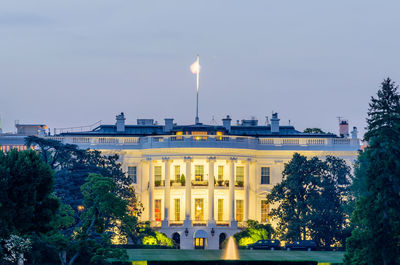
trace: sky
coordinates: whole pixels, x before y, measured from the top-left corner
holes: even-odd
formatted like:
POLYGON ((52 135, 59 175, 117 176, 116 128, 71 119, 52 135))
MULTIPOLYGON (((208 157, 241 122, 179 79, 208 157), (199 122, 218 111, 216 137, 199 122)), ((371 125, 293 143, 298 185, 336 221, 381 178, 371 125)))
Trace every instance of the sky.
POLYGON ((136 118, 153 118, 163 125, 163 118, 174 118, 178 124, 193 124, 195 116, 196 80, 189 67, 199 53, 202 68, 200 74, 199 113, 200 121, 208 124, 214 119, 220 125, 222 118, 229 114, 234 121, 256 117, 261 125, 272 112, 278 112, 282 125, 293 124, 299 131, 309 127, 318 127, 330 132, 338 132, 338 116, 348 119, 351 127, 356 126, 363 134, 370 96, 374 96, 384 78, 389 77, 400 84, 400 1, 339 0, 333 1, 310 0, 276 1, 235 1, 231 0, 193 1, 72 0, 2 0, 0 7, 0 113, 3 131, 10 132, 15 131, 14 122, 47 124, 51 129, 92 124, 100 120, 105 124, 115 124, 115 115, 124 111, 128 124, 136 124, 136 118))

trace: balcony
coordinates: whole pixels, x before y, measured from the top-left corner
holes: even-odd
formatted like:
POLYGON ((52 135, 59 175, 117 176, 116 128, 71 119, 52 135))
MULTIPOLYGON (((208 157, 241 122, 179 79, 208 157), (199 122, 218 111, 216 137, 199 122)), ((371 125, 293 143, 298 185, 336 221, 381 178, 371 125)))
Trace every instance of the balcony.
POLYGON ((244 182, 242 181, 235 181, 235 187, 244 187, 244 182))
POLYGON ((215 184, 216 187, 229 187, 229 180, 217 180, 215 184))
POLYGON ((154 182, 154 186, 157 187, 164 187, 165 185, 165 180, 155 180, 154 182))
POLYGON ((192 180, 191 184, 193 185, 191 186, 208 186, 208 180, 192 180))
POLYGON ((185 186, 185 182, 183 182, 179 180, 180 181, 174 180, 170 180, 170 186, 175 187, 180 187, 185 186))

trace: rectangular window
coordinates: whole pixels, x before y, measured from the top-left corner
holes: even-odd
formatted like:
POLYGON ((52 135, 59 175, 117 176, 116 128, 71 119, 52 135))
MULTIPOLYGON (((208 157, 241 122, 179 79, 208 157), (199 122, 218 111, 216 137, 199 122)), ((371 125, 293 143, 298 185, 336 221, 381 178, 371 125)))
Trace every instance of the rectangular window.
POLYGON ((179 165, 175 165, 174 169, 175 181, 176 182, 180 182, 180 167, 179 165))
POLYGON ((155 203, 154 206, 155 206, 154 209, 154 215, 155 221, 161 221, 161 199, 158 199, 153 202, 155 203))
POLYGON ((217 220, 219 221, 223 221, 223 199, 218 199, 218 209, 217 220))
POLYGON ((243 221, 243 200, 236 200, 236 221, 240 222, 243 221))
POLYGON ((157 182, 161 182, 162 173, 161 172, 161 168, 163 167, 159 166, 155 166, 154 169, 154 181, 157 182))
POLYGON ((128 166, 128 177, 133 181, 131 182, 136 184, 137 182, 137 167, 135 166, 128 166))
POLYGON ((202 165, 195 165, 195 180, 198 181, 203 181, 204 179, 204 166, 202 165))
POLYGON ((236 182, 241 182, 243 185, 244 179, 244 167, 242 166, 237 166, 236 169, 236 182))
POLYGON ((175 204, 174 202, 175 206, 175 221, 180 221, 180 199, 176 199, 174 200, 175 204))
POLYGON ((195 199, 195 221, 203 221, 204 219, 204 200, 202 199, 195 199))
POLYGON ((221 181, 223 180, 224 176, 224 166, 218 166, 218 180, 221 181))
POLYGON ((261 167, 261 184, 270 184, 270 167, 261 167))
POLYGON ((268 206, 267 200, 261 200, 261 222, 269 222, 269 204, 268 206))

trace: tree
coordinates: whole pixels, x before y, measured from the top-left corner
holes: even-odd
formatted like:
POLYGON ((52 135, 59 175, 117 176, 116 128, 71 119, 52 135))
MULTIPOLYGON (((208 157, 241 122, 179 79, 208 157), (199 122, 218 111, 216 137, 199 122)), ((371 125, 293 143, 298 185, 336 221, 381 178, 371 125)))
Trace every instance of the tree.
MULTIPOLYGON (((58 141, 50 139, 45 139, 34 136, 30 136, 25 139, 28 146, 36 146, 40 156, 51 168, 55 170, 55 179, 54 188, 57 195, 63 202, 72 206, 76 210, 78 205, 82 204, 83 197, 80 188, 83 184, 90 173, 99 174, 113 179, 119 188, 115 191, 117 195, 123 198, 135 198, 135 194, 132 188, 132 182, 122 170, 121 165, 118 161, 118 155, 102 155, 100 151, 94 150, 85 150, 79 149, 76 145, 64 144, 58 141)), ((136 211, 141 212, 141 205, 136 200, 136 205, 131 205, 136 211)))
POLYGON ((49 166, 42 161, 35 151, 29 150, 20 152, 14 149, 6 153, 0 152, 0 238, 8 238, 11 234, 18 235, 28 235, 34 233, 40 233, 48 231, 51 227, 49 225, 55 215, 55 213, 59 206, 58 200, 52 195, 53 189, 53 173, 49 166))
POLYGON ((388 78, 382 82, 376 98, 372 96, 369 108, 367 122, 367 132, 364 139, 370 144, 359 157, 360 167, 356 173, 358 182, 356 188, 357 201, 352 218, 352 222, 355 228, 347 243, 347 253, 344 260, 348 264, 400 264, 400 258, 400 142, 400 97, 398 88, 392 80, 388 78))
POLYGON ((322 129, 318 128, 307 128, 302 132, 307 133, 321 134, 325 134, 325 133, 322 129))
POLYGON ((268 203, 279 203, 278 207, 271 209, 270 215, 274 218, 278 220, 278 226, 277 231, 281 236, 282 239, 292 241, 303 239, 306 239, 308 232, 307 228, 309 223, 310 210, 307 203, 316 195, 317 189, 317 180, 315 173, 319 175, 321 170, 320 161, 315 157, 309 160, 305 157, 297 153, 296 152, 290 162, 286 164, 283 173, 283 178, 282 182, 274 186, 270 194, 267 195, 267 199, 268 203))
POLYGON ((247 223, 247 228, 238 233, 234 234, 235 241, 237 242, 239 246, 246 246, 249 244, 255 243, 259 240, 267 239, 271 239, 271 235, 274 234, 274 230, 270 224, 261 224, 258 222, 254 220, 248 220, 247 223))
POLYGON ((111 247, 111 239, 113 228, 118 227, 118 230, 128 232, 137 222, 137 217, 133 216, 129 208, 129 201, 119 197, 116 194, 118 186, 113 179, 96 174, 90 174, 81 188, 83 196, 83 202, 84 210, 80 212, 78 221, 73 218, 74 213, 70 206, 63 204, 54 223, 54 229, 43 238, 50 247, 57 250, 62 265, 71 265, 80 258, 80 262, 88 262, 93 263, 100 262, 105 263, 111 258, 127 259, 125 250, 111 247))
POLYGON ((308 159, 305 156, 295 153, 291 161, 285 165, 283 173, 283 181, 273 187, 272 192, 266 196, 269 203, 278 203, 277 207, 272 209, 270 214, 273 218, 278 219, 278 231, 282 239, 291 241, 308 239, 309 237, 313 239, 322 247, 329 247, 335 242, 343 244, 345 232, 347 227, 348 217, 345 210, 346 201, 345 200, 347 194, 350 181, 350 169, 344 160, 328 155, 324 161, 316 157, 308 159))

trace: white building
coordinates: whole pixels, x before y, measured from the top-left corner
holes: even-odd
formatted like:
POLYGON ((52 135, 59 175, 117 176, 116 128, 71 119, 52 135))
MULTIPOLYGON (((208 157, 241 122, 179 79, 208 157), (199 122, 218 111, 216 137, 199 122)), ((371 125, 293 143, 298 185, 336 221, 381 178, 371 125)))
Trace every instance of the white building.
POLYGON ((137 125, 125 125, 125 118, 122 112, 117 118, 116 125, 101 125, 91 131, 62 133, 51 138, 67 143, 75 144, 82 148, 100 149, 105 154, 118 154, 125 170, 131 178, 139 199, 145 205, 141 220, 150 220, 152 226, 180 243, 182 249, 204 248, 209 249, 218 249, 221 241, 239 231, 249 218, 261 222, 268 222, 269 206, 266 202, 266 195, 276 183, 281 181, 284 164, 290 160, 295 152, 308 156, 320 156, 333 155, 343 158, 351 165, 355 158, 360 147, 355 130, 353 130, 351 138, 341 138, 332 134, 310 134, 298 132, 293 126, 280 126, 277 113, 274 114, 270 124, 260 127, 257 120, 243 120, 240 124, 232 125, 229 115, 223 121, 223 125, 175 125, 172 119, 165 119, 165 125, 158 125, 151 119, 138 119, 137 125))

